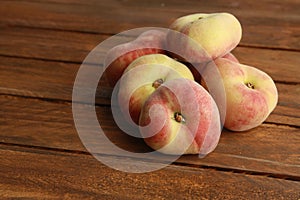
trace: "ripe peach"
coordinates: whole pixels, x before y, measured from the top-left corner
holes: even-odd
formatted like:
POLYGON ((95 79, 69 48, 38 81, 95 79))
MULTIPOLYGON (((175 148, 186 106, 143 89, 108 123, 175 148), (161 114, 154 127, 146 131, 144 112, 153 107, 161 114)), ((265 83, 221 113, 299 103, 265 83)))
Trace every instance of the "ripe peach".
POLYGON ((167 81, 178 78, 185 78, 193 80, 193 76, 189 69, 184 65, 165 55, 161 54, 153 54, 149 55, 145 55, 138 58, 129 65, 125 71, 120 81, 120 85, 118 97, 120 107, 122 112, 126 115, 129 107, 130 116, 125 117, 129 118, 131 117, 134 122, 138 124, 141 108, 148 97, 152 93, 162 84, 167 81))
POLYGON ((203 156, 214 150, 218 143, 221 132, 220 119, 218 109, 213 99, 207 91, 200 85, 194 81, 181 78, 167 81, 158 88, 146 101, 142 109, 139 122, 140 126, 140 131, 146 143, 152 148, 162 153, 175 155, 188 154, 199 154, 203 156))
POLYGON ((173 52, 180 52, 176 54, 184 55, 179 59, 183 58, 188 61, 194 63, 201 63, 209 61, 225 55, 237 46, 241 39, 242 33, 242 29, 240 24, 236 17, 231 14, 227 13, 221 13, 203 14, 193 14, 181 17, 176 20, 171 24, 170 29, 175 30, 168 33, 166 42, 168 49, 173 52), (182 34, 189 36, 187 37, 183 37, 182 34))
MULTIPOLYGON (((254 67, 249 66, 234 62, 228 59, 220 58, 209 64, 210 65, 216 65, 221 75, 226 94, 226 114, 224 127, 230 130, 237 131, 243 131, 251 129, 260 125, 269 115, 274 109, 278 100, 278 94, 276 86, 270 76, 264 72, 254 67)), ((214 78, 207 75, 212 66, 208 66, 203 74, 204 80, 211 80, 214 78)))
POLYGON ((112 87, 116 84, 129 64, 137 58, 144 55, 160 53, 164 53, 164 45, 166 34, 165 32, 157 30, 148 30, 131 42, 119 45, 111 49, 107 54, 106 63, 104 64, 108 65, 105 72, 107 75, 109 83, 112 87))

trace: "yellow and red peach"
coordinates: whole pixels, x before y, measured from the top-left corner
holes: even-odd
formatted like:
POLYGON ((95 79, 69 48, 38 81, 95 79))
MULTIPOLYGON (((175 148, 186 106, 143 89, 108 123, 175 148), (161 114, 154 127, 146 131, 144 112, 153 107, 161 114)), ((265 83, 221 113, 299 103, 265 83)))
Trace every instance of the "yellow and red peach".
POLYGON ((185 78, 193 80, 193 76, 189 69, 186 66, 167 56, 162 54, 153 54, 149 55, 145 55, 138 58, 129 65, 125 71, 120 81, 120 84, 118 98, 121 111, 125 114, 126 118, 131 118, 137 125, 138 123, 141 109, 144 103, 149 96, 162 84, 166 81, 178 78, 185 78), (130 116, 127 116, 128 108, 130 116))
MULTIPOLYGON (((226 95, 226 114, 224 127, 233 131, 243 131, 251 129, 258 126, 263 123, 276 106, 278 99, 278 92, 275 84, 270 76, 257 68, 238 63, 224 58, 220 58, 208 64, 203 74, 204 80, 210 80, 214 78, 208 76, 209 71, 213 68, 212 64, 217 67, 222 78, 226 95)), ((210 83, 206 83, 207 86, 210 83)), ((204 82, 201 84, 205 85, 204 82)))
POLYGON ((175 52, 179 55, 184 59, 192 63, 201 63, 209 61, 223 56, 229 53, 233 49, 237 46, 241 39, 242 33, 242 29, 240 24, 237 18, 231 14, 227 13, 214 13, 208 14, 200 13, 198 14, 193 14, 181 17, 176 20, 171 24, 170 29, 176 31, 170 31, 167 35, 166 43, 168 48, 171 52, 175 52), (181 34, 187 35, 189 37, 185 37, 181 34))
POLYGON ((220 137, 221 132, 220 119, 218 109, 213 99, 207 91, 200 85, 194 81, 181 78, 167 81, 159 87, 156 91, 152 93, 143 106, 139 122, 140 126, 140 131, 146 143, 152 148, 162 153, 175 155, 188 154, 198 154, 203 156, 213 151, 217 145, 220 137), (158 127, 162 127, 158 131, 158 127))
POLYGON ((164 53, 164 46, 166 34, 165 32, 157 30, 149 30, 139 35, 134 41, 127 43, 118 45, 108 51, 105 65, 107 66, 105 74, 107 74, 109 84, 113 87, 121 77, 124 71, 130 63, 139 57, 144 55, 160 53, 164 53))

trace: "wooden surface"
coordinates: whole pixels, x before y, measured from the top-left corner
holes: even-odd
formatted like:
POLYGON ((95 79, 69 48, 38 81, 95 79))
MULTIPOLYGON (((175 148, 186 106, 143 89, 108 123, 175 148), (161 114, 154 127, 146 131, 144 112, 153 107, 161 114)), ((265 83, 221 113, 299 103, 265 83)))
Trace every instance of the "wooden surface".
MULTIPOLYGON (((1 0, 0 5, 0 182, 0 199, 28 198, 33 199, 215 199, 300 199, 300 67, 300 16, 299 12, 300 2, 296 0, 279 1, 273 0, 251 1, 227 1, 223 0, 211 1, 143 1, 91 0, 87 1, 73 0, 23 0, 19 1, 1 0), (166 27, 176 18, 186 14, 198 12, 221 12, 230 12, 237 16, 243 27, 243 37, 241 43, 233 52, 242 63, 252 65, 267 72, 274 79, 279 92, 279 102, 275 110, 261 126, 243 133, 234 133, 224 129, 217 149, 202 160, 194 155, 182 156, 170 165, 158 171, 139 174, 126 173, 109 168, 90 155, 81 142, 74 125, 72 113, 72 90, 77 71, 87 54, 102 41, 117 33, 134 28, 149 26, 166 27)), ((111 114, 110 101, 111 89, 102 78, 100 82, 104 87, 96 96, 96 107, 98 119, 111 141, 121 148, 135 152, 149 152, 148 148, 141 139, 133 138, 123 133, 116 125, 111 114)), ((130 163, 141 159, 138 154, 132 157, 120 156, 113 153, 104 155, 115 162, 130 163)), ((146 165, 164 160, 154 160, 150 158, 142 160, 146 165)), ((82 108, 89 106, 82 102, 82 108)))

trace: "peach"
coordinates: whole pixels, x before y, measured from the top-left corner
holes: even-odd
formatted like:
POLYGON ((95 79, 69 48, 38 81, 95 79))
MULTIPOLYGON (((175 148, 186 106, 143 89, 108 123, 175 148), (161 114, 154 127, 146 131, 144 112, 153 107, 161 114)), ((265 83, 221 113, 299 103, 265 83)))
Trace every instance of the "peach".
POLYGON ((186 66, 167 56, 162 54, 151 54, 149 55, 145 55, 138 58, 129 65, 125 71, 120 81, 119 93, 118 94, 118 99, 121 111, 125 114, 126 118, 132 118, 134 123, 138 124, 141 108, 148 97, 162 84, 166 81, 178 78, 185 78, 193 80, 193 76, 189 69, 186 66), (127 116, 128 107, 130 116, 127 116))
POLYGON ((145 103, 142 109, 139 122, 141 135, 143 136, 146 143, 153 149, 165 154, 181 155, 182 154, 197 154, 204 156, 214 150, 218 143, 221 132, 220 119, 218 109, 213 99, 207 91, 200 85, 194 81, 188 79, 180 78, 167 81, 151 94, 145 103))
POLYGON ((201 63, 209 61, 225 55, 237 46, 241 39, 242 33, 242 29, 240 24, 237 18, 231 14, 227 13, 213 13, 209 14, 200 13, 196 14, 193 14, 181 17, 176 20, 171 24, 170 29, 176 31, 170 31, 167 35, 166 44, 168 49, 172 52, 180 52, 176 53, 182 57, 180 58, 193 63, 201 63), (187 37, 183 37, 182 34, 189 36, 187 37))
MULTIPOLYGON (((275 84, 270 76, 257 68, 238 63, 224 58, 219 58, 209 64, 203 74, 204 80, 211 80, 215 78, 208 75, 209 70, 213 69, 213 64, 217 67, 221 75, 225 90, 226 96, 226 114, 224 127, 233 131, 245 131, 256 127, 263 123, 276 106, 278 99, 278 92, 275 84)), ((210 83, 206 82, 207 86, 210 83)))
POLYGON ((166 34, 165 32, 157 30, 148 30, 143 33, 138 37, 134 40, 130 42, 116 46, 108 51, 106 61, 105 59, 105 64, 107 67, 105 72, 108 78, 109 83, 113 88, 118 81, 129 64, 137 58, 144 55, 160 53, 164 53, 164 45, 166 34))

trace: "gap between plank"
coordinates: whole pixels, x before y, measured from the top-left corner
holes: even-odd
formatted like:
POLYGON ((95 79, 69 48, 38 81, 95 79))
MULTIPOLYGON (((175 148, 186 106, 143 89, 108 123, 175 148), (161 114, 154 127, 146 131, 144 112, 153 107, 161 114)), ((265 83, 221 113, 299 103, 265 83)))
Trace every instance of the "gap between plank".
MULTIPOLYGON (((52 59, 38 58, 32 57, 20 56, 12 55, 0 54, 1 57, 14 58, 20 59, 33 60, 41 61, 52 62, 58 62, 62 63, 75 64, 82 64, 82 62, 75 61, 71 61, 63 60, 65 61, 52 59)), ((93 65, 92 63, 91 65, 93 65)))
MULTIPOLYGON (((92 105, 92 104, 85 102, 81 102, 69 100, 58 99, 52 98, 43 97, 33 96, 26 96, 18 94, 12 94, 4 93, 0 93, 0 96, 9 97, 14 97, 28 99, 44 101, 49 102, 58 103, 62 104, 69 105, 73 103, 85 105, 92 105)), ((105 104, 95 103, 95 106, 100 107, 109 107, 112 105, 108 104, 105 104)), ((1 86, 0 88, 1 90, 1 86)))
MULTIPOLYGON (((237 174, 244 174, 254 176, 260 176, 278 179, 293 181, 298 182, 300 181, 300 177, 298 176, 289 175, 277 173, 272 173, 255 171, 247 170, 233 168, 217 167, 219 166, 203 165, 189 164, 176 161, 171 164, 171 165, 176 166, 181 166, 188 167, 196 169, 206 169, 224 172, 229 172, 237 174)), ((11 147, 16 147, 36 150, 66 153, 81 155, 92 155, 88 152, 76 150, 74 150, 63 149, 48 147, 39 146, 35 146, 20 144, 10 143, 0 142, 0 145, 11 147)), ((140 158, 113 155, 103 154, 97 154, 102 156, 109 157, 114 157, 124 159, 141 160, 140 158)), ((164 163, 156 160, 148 159, 143 158, 142 160, 146 162, 164 163)), ((25 152, 22 150, 17 150, 18 151, 25 152)), ((11 149, 9 150, 16 151, 16 150, 15 150, 11 149)), ((36 152, 31 152, 34 153, 38 153, 36 152)))
POLYGON ((281 47, 276 47, 262 46, 247 44, 239 44, 238 47, 250 48, 255 49, 261 49, 272 50, 276 51, 278 50, 283 51, 298 52, 300 51, 300 49, 287 48, 281 47))
MULTIPOLYGON (((42 58, 28 57, 24 56, 8 55, 4 54, 0 54, 0 57, 15 58, 19 59, 34 60, 38 61, 53 62, 63 63, 70 64, 79 64, 79 65, 83 64, 84 61, 80 62, 76 61, 60 60, 50 59, 42 58)), ((102 64, 98 64, 94 63, 85 62, 86 65, 98 67, 103 67, 103 65, 102 64)))
POLYGON ((284 126, 292 128, 298 128, 296 129, 300 128, 300 126, 298 125, 294 125, 281 123, 275 122, 277 123, 269 122, 266 121, 262 123, 272 125, 280 126, 284 126))
POLYGON ((289 85, 296 85, 300 84, 300 83, 291 81, 286 81, 274 80, 275 83, 277 83, 289 85))
MULTIPOLYGON (((47 30, 61 32, 66 32, 75 33, 86 34, 97 35, 112 36, 118 34, 116 33, 112 33, 93 31, 85 31, 73 29, 65 29, 57 28, 39 27, 34 26, 18 25, 14 25, 6 24, 5 27, 11 28, 9 27, 16 28, 32 29, 41 30, 47 30)), ((125 37, 127 36, 125 35, 124 35, 125 37)))
POLYGON ((261 176, 279 179, 281 179, 299 182, 300 181, 300 177, 298 176, 287 175, 283 174, 275 173, 262 172, 256 171, 245 170, 233 168, 227 168, 214 166, 204 165, 198 165, 182 163, 178 162, 174 162, 173 165, 180 166, 192 167, 197 168, 206 169, 210 169, 218 171, 226 172, 230 172, 240 174, 245 174, 255 176, 261 176))

